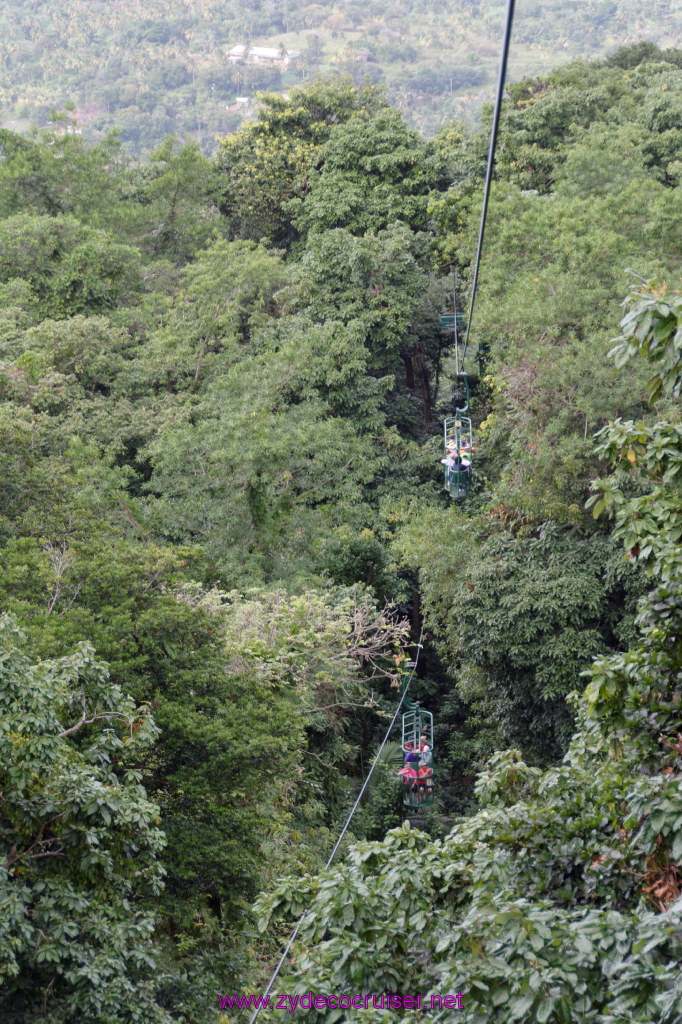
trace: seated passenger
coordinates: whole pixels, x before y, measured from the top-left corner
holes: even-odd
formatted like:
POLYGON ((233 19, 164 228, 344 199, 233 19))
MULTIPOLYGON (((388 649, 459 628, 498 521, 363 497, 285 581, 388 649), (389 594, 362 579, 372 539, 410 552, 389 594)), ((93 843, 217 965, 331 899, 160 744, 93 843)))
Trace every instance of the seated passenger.
POLYGON ((433 786, 432 773, 432 769, 428 767, 420 767, 418 774, 418 781, 419 793, 423 796, 425 793, 428 797, 432 792, 433 786))
POLYGON ((432 762, 432 753, 430 745, 427 741, 425 736, 422 736, 420 743, 421 756, 419 761, 419 765, 422 766, 430 765, 432 762))
POLYGON ((414 770, 415 776, 423 755, 419 749, 419 743, 417 742, 414 750, 408 752, 404 755, 405 767, 407 767, 414 770))
POLYGON ((402 777, 405 795, 408 795, 411 790, 417 792, 418 776, 417 772, 412 764, 407 764, 397 773, 402 777))
POLYGON ((454 448, 447 450, 445 458, 441 460, 441 463, 445 465, 448 470, 452 470, 455 468, 455 464, 459 461, 458 452, 454 448))

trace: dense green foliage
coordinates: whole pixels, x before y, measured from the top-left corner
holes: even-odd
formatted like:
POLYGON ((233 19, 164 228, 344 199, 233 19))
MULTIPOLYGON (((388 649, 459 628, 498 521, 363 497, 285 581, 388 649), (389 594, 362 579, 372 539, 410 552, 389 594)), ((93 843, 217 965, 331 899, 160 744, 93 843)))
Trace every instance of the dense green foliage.
MULTIPOLYGON (((0 939, 0 1016, 75 1024, 143 1020, 203 1023, 219 1016, 216 992, 257 990, 289 923, 259 935, 251 904, 260 889, 260 922, 310 906, 283 991, 463 992, 469 1021, 676 1020, 680 838, 678 704, 680 298, 669 282, 679 276, 680 54, 641 46, 594 65, 578 63, 512 87, 504 119, 468 368, 475 405, 474 488, 457 506, 441 490, 441 422, 457 389, 451 339, 438 328, 456 274, 460 305, 466 302, 479 215, 486 137, 456 124, 425 142, 373 86, 323 82, 265 98, 256 118, 220 144, 214 158, 167 138, 146 164, 130 165, 113 136, 92 147, 58 130, 29 140, 4 130, 0 139, 0 611, 6 614, 0 660, 0 858, 9 937, 0 939), (426 836, 403 827, 396 767, 387 748, 348 838, 359 842, 329 875, 319 875, 393 710, 409 638, 426 637, 412 693, 435 712, 437 804, 426 836), (639 277, 617 340, 612 340, 633 270, 639 277)), ((371 1008, 351 1018, 384 1021, 371 1008)))
MULTIPOLYGON (((640 425, 613 425, 602 434, 601 451, 611 455, 616 475, 594 486, 609 497, 618 529, 633 558, 648 564, 655 588, 639 603, 638 637, 628 651, 596 659, 579 706, 578 728, 562 763, 544 772, 528 766, 515 749, 496 754, 477 781, 478 813, 458 821, 447 840, 434 842, 406 827, 391 832, 383 843, 360 844, 334 872, 282 883, 262 905, 264 928, 273 909, 298 914, 305 907, 295 974, 282 984, 286 991, 422 993, 428 1009, 431 995, 461 992, 462 1011, 457 1018, 479 1024, 490 1021, 509 1022, 678 1021, 682 1009, 679 861, 682 856, 682 820, 680 718, 680 589, 682 524, 678 480, 682 449, 679 429, 660 420, 651 436, 640 425), (625 497, 622 478, 637 474, 647 497, 625 497)), ((668 298, 664 289, 635 296, 635 306, 623 322, 627 333, 616 350, 621 360, 639 350, 655 358, 660 386, 675 391, 679 379, 681 326, 679 294, 668 298), (664 348, 669 356, 664 370, 656 354, 664 348)), ((353 1018, 367 1021, 422 1020, 419 1012, 390 1013, 368 1007, 353 1018)), ((349 1019, 340 1010, 314 1015, 326 1021, 349 1019)), ((438 1004, 427 1020, 452 1019, 438 1004)))
POLYGON ((0 947, 6 1019, 167 1021, 155 1000, 151 945, 152 917, 138 908, 141 893, 160 891, 162 871, 156 858, 163 845, 157 808, 147 798, 135 765, 157 736, 146 707, 138 709, 110 683, 106 670, 85 646, 71 656, 34 665, 20 650, 22 637, 11 618, 2 618, 0 765, 2 792, 0 839, 5 857, 0 878, 3 928, 0 947), (51 991, 49 1015, 42 994, 51 991))

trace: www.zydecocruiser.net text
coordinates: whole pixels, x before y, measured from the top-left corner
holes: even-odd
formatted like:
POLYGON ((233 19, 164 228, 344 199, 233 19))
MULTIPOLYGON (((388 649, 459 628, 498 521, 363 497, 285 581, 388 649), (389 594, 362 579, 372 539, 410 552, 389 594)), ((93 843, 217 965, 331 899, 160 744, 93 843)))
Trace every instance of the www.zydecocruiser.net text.
POLYGON ((377 995, 316 995, 311 991, 301 996, 283 994, 265 997, 254 995, 218 995, 221 1010, 234 1009, 268 1009, 282 1011, 292 1014, 299 1010, 309 1010, 314 1008, 319 1010, 340 1008, 345 1009, 415 1009, 420 1010, 463 1009, 461 991, 454 994, 425 996, 417 995, 400 995, 387 992, 377 995))

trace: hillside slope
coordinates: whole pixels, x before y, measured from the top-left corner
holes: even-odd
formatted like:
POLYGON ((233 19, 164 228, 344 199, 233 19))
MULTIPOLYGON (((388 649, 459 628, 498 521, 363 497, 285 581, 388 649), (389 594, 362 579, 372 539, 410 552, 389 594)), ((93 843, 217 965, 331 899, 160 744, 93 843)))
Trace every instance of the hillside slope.
MULTIPOLYGON (((159 0, 151 11, 136 0, 82 4, 73 0, 12 0, 0 15, 0 123, 16 131, 47 123, 50 110, 72 102, 79 125, 95 138, 116 125, 131 152, 147 153, 169 133, 190 136, 211 151, 215 138, 236 128, 250 104, 237 104, 237 96, 253 98, 259 89, 283 90, 317 73, 349 73, 357 83, 366 78, 387 84, 390 100, 418 127, 428 133, 455 117, 473 117, 494 87, 505 4, 502 0, 448 0, 439 6, 424 0, 387 5, 386 0, 371 0, 367 4, 273 0, 269 3, 207 0, 186 4, 179 0, 159 0), (227 52, 237 44, 265 45, 299 51, 300 57, 285 70, 272 61, 260 66, 228 63, 227 52)), ((543 73, 559 61, 605 54, 621 45, 646 38, 664 47, 680 45, 681 0, 653 0, 645 6, 629 0, 590 0, 584 4, 534 0, 517 6, 509 77, 543 73)))

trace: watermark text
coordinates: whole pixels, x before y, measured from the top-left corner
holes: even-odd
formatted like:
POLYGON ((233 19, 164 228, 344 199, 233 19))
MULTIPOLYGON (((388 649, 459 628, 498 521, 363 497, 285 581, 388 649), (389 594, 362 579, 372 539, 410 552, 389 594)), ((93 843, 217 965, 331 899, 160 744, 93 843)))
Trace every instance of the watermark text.
POLYGON ((310 991, 304 995, 289 995, 283 994, 275 996, 237 995, 218 995, 221 1010, 232 1009, 268 1009, 284 1011, 291 1015, 298 1010, 350 1008, 359 1009, 396 1009, 439 1010, 444 1008, 461 1010, 463 1007, 461 991, 454 994, 425 996, 419 995, 402 995, 385 992, 378 995, 317 995, 310 991))

